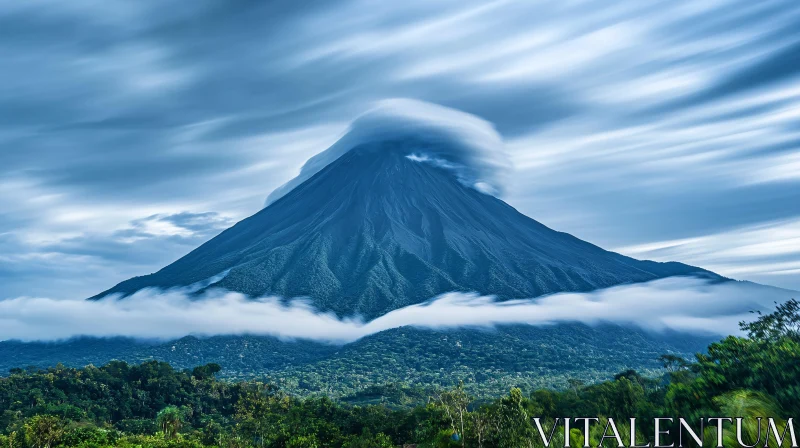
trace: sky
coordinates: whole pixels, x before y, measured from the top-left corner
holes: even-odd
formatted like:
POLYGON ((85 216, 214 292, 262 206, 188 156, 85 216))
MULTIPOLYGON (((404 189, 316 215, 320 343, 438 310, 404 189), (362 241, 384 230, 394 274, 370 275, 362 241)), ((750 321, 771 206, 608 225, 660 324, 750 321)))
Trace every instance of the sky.
POLYGON ((491 122, 502 137, 511 166, 502 199, 548 226, 637 258, 684 261, 731 277, 800 290, 800 26, 800 1, 529 1, 290 1, 198 0, 194 1, 0 0, 0 300, 24 296, 60 299, 89 297, 129 277, 154 272, 263 206, 268 193, 297 175, 304 162, 334 143, 355 117, 386 98, 411 98, 461 110, 491 122))

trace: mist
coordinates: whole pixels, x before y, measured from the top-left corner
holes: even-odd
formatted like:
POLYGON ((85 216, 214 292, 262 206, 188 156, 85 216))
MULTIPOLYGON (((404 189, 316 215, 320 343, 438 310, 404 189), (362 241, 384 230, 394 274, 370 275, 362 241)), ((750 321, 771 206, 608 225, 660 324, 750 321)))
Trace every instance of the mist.
POLYGON ((683 332, 725 335, 738 333, 738 322, 753 319, 752 310, 770 310, 775 303, 790 299, 795 292, 751 283, 733 281, 718 283, 691 277, 672 277, 644 283, 618 286, 586 293, 560 293, 533 299, 498 302, 494 297, 470 293, 450 292, 437 297, 428 302, 395 310, 371 321, 365 321, 359 317, 339 318, 331 313, 320 313, 301 299, 287 302, 276 297, 249 298, 241 294, 216 289, 195 297, 190 287, 163 291, 152 289, 143 290, 123 299, 113 296, 97 301, 21 297, 0 301, 0 340, 60 340, 78 336, 110 337, 119 336, 149 339, 172 339, 190 335, 205 336, 239 334, 269 335, 287 339, 305 339, 338 343, 347 343, 381 331, 404 326, 444 329, 463 327, 489 327, 506 324, 552 325, 564 322, 577 322, 589 324, 610 323, 633 325, 651 331, 673 330, 683 332))

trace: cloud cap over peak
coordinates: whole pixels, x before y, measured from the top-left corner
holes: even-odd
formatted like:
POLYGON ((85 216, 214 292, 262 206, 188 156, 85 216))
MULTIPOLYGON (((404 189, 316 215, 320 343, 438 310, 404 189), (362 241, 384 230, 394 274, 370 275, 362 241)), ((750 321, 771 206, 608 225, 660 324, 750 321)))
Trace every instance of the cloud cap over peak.
POLYGON ((498 195, 503 193, 503 180, 512 166, 504 149, 503 139, 490 122, 471 114, 431 103, 412 99, 395 98, 377 102, 374 107, 355 119, 341 138, 327 149, 309 159, 302 167, 299 175, 275 190, 268 197, 265 206, 270 204, 310 178, 350 150, 365 144, 402 139, 411 139, 436 143, 425 148, 424 153, 409 154, 412 160, 422 162, 432 162, 454 171, 461 182, 487 194, 498 195))

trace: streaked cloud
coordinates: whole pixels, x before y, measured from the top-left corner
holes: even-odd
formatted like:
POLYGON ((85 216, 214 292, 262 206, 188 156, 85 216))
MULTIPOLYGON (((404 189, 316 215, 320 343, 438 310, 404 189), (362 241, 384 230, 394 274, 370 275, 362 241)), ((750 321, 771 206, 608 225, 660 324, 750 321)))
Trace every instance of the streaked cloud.
MULTIPOLYGON (((370 2, 363 0, 293 2, 285 0, 258 3, 199 0, 189 8, 176 1, 34 0, 26 2, 0 1, 0 272, 0 298, 29 294, 61 298, 94 293, 132 275, 152 272, 208 237, 204 231, 148 219, 152 216, 215 213, 224 222, 239 220, 261 208, 265 195, 297 175, 304 161, 334 143, 351 120, 383 98, 408 97, 462 110, 492 122, 503 137, 515 165, 506 199, 515 207, 546 224, 606 247, 635 247, 664 241, 712 238, 717 248, 738 248, 737 235, 750 229, 796 222, 800 216, 798 165, 800 90, 800 5, 795 0, 636 1, 441 1, 370 2), (127 243, 138 222, 147 227, 149 243, 134 247, 127 243)), ((695 258, 734 276, 800 288, 796 252, 783 253, 780 234, 763 231, 752 236, 776 255, 695 258)), ((669 255, 687 263, 699 255, 677 251, 669 255)))
MULTIPOLYGON (((154 265, 159 267, 170 263, 214 236, 234 223, 231 219, 213 212, 199 213, 182 212, 174 214, 156 214, 133 220, 114 230, 81 231, 77 230, 59 232, 51 231, 0 234, 0 278, 5 296, 0 296, 0 300, 17 295, 51 295, 58 298, 83 298, 92 296, 112 278, 121 280, 155 270, 154 265)), ((90 215, 71 216, 69 220, 74 227, 80 227, 82 222, 92 220, 90 215)))
POLYGON ((752 226, 734 229, 720 233, 677 240, 660 241, 631 246, 617 248, 616 251, 635 257, 661 261, 679 259, 691 264, 701 266, 726 276, 737 278, 753 278, 768 284, 781 282, 780 276, 792 277, 800 274, 800 220, 790 220, 762 223, 752 226))

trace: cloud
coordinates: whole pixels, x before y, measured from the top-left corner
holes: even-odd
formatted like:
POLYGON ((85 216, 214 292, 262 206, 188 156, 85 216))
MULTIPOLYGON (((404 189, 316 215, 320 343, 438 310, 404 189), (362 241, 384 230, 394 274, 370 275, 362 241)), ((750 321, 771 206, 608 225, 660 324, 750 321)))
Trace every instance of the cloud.
POLYGON ((155 263, 165 265, 184 255, 232 225, 232 220, 215 212, 194 213, 185 211, 177 213, 161 213, 131 220, 120 228, 93 232, 84 230, 80 224, 86 217, 77 220, 77 229, 69 229, 60 234, 46 233, 40 236, 28 234, 29 238, 25 239, 14 233, 0 233, 0 282, 4 286, 0 290, 0 300, 21 295, 44 295, 58 299, 82 297, 89 297, 119 281, 141 274, 155 263))
MULTIPOLYGON (((446 293, 429 302, 398 309, 366 323, 357 317, 339 319, 333 314, 319 313, 301 299, 287 303, 274 296, 251 300, 238 293, 212 290, 199 299, 189 295, 193 288, 162 291, 151 289, 140 291, 125 299, 108 298, 98 301, 55 300, 43 298, 19 298, 0 301, 0 340, 57 340, 79 335, 169 339, 188 335, 256 334, 344 343, 388 329, 406 326, 433 328, 484 327, 507 324, 551 325, 563 322, 580 322, 591 324, 606 322, 637 326, 651 331, 676 330, 682 332, 724 334, 737 333, 738 321, 751 319, 750 310, 769 310, 775 303, 792 298, 793 292, 749 283, 735 282, 712 283, 699 278, 673 277, 645 283, 619 286, 587 293, 561 293, 534 299, 497 302, 491 297, 460 293, 446 293)), ((203 286, 214 283, 215 279, 210 279, 203 286)))
POLYGON ((266 205, 276 201, 296 187, 354 148, 371 143, 401 139, 409 139, 433 144, 426 147, 424 155, 411 160, 419 161, 438 160, 438 165, 454 171, 461 182, 489 194, 500 195, 503 190, 503 183, 511 167, 504 151, 502 139, 490 123, 480 118, 460 111, 421 101, 406 99, 382 100, 374 107, 354 120, 344 135, 330 147, 309 159, 302 167, 298 176, 272 192, 267 199, 266 205))
POLYGON ((771 284, 781 277, 791 277, 800 273, 800 219, 772 221, 771 222, 731 229, 721 233, 676 240, 669 240, 616 248, 615 251, 634 257, 663 261, 678 259, 690 264, 701 266, 728 277, 758 277, 771 284))
MULTIPOLYGON (((126 277, 161 269, 166 256, 177 258, 185 248, 142 249, 133 267, 120 264, 132 251, 114 231, 150 215, 213 211, 237 221, 259 210, 269 192, 295 177, 306 160, 333 144, 353 119, 381 98, 408 97, 460 110, 491 122, 504 139, 515 169, 502 179, 509 204, 546 224, 609 248, 704 236, 800 216, 797 159, 798 64, 800 3, 795 0, 752 1, 622 0, 616 2, 454 1, 369 2, 364 0, 239 2, 199 0, 187 9, 178 1, 33 0, 0 2, 0 247, 2 277, 0 298, 25 294, 67 297, 92 294, 126 277), (105 255, 85 256, 46 252, 40 242, 57 243, 73 236, 106 248, 105 255)), ((771 276, 785 286, 800 288, 800 275, 771 276)), ((763 257, 763 267, 800 260, 763 257)), ((744 271, 743 278, 768 281, 744 271)), ((764 242, 780 242, 764 232, 764 242)))

